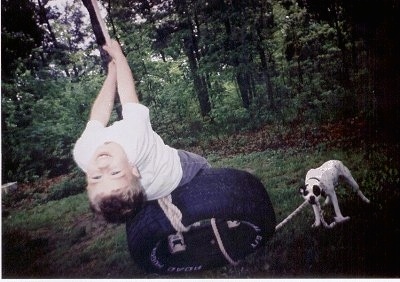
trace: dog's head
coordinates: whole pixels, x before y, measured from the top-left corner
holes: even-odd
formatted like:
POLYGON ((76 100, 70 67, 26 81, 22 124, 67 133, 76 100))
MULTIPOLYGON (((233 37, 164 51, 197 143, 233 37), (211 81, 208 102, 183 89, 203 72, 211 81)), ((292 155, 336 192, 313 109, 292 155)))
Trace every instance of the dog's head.
POLYGON ((303 198, 307 201, 312 205, 316 204, 320 197, 322 193, 321 194, 322 190, 321 189, 318 185, 314 184, 314 185, 309 184, 305 184, 299 188, 299 191, 303 198))

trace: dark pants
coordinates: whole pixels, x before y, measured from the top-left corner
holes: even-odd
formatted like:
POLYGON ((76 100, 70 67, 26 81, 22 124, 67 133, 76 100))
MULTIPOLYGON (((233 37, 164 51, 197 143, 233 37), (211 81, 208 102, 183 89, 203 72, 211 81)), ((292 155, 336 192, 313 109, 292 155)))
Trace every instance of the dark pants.
POLYGON ((199 171, 205 168, 210 168, 211 166, 206 159, 196 154, 182 150, 178 150, 178 154, 180 158, 182 169, 183 171, 182 178, 178 186, 182 186, 186 184, 192 180, 197 174, 199 171))

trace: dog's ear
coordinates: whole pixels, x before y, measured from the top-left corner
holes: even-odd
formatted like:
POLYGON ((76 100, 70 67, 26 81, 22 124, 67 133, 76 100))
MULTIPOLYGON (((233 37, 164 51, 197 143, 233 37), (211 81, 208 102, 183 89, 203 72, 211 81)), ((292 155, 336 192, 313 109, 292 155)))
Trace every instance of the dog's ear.
POLYGON ((305 186, 303 185, 298 188, 300 189, 298 189, 300 194, 303 195, 304 195, 305 191, 305 186))
POLYGON ((319 196, 321 195, 321 190, 319 186, 317 185, 313 185, 313 194, 318 197, 319 196))

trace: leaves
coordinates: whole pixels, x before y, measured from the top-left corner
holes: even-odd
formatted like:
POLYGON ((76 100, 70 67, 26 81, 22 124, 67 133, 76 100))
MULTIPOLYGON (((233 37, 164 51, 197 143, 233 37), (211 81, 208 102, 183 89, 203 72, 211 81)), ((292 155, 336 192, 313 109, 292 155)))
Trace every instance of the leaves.
MULTIPOLYGON (((386 85, 377 79, 377 69, 371 69, 371 62, 393 62, 372 56, 370 46, 349 26, 352 20, 346 10, 361 4, 356 2, 352 7, 339 0, 334 4, 347 8, 335 10, 338 17, 333 21, 333 11, 317 16, 314 9, 325 7, 296 5, 294 1, 158 1, 114 0, 107 13, 108 21, 122 44, 135 77, 141 102, 150 108, 153 128, 162 136, 166 143, 176 147, 201 147, 204 152, 214 141, 231 134, 245 135, 268 131, 268 140, 256 145, 232 138, 232 148, 239 150, 239 144, 245 151, 273 146, 284 146, 297 142, 315 144, 314 139, 328 137, 309 134, 313 129, 330 124, 340 125, 340 121, 360 116, 369 118, 369 131, 384 114, 384 106, 393 106, 389 92, 379 97, 388 89, 393 89, 396 76, 388 75, 388 87, 377 91, 376 87, 386 85)), ((48 174, 53 175, 69 171, 73 165, 70 150, 86 123, 90 106, 105 76, 90 27, 85 20, 81 1, 70 1, 63 7, 54 5, 53 1, 33 1, 23 0, 20 9, 32 8, 27 14, 32 24, 27 31, 21 27, 27 18, 13 25, 8 22, 3 26, 2 37, 20 42, 18 46, 3 44, 8 51, 17 53, 21 46, 25 53, 3 62, 2 70, 10 70, 2 83, 3 173, 5 180, 27 180, 48 174)), ((6 1, 1 10, 8 13, 19 11, 15 1, 6 1)))

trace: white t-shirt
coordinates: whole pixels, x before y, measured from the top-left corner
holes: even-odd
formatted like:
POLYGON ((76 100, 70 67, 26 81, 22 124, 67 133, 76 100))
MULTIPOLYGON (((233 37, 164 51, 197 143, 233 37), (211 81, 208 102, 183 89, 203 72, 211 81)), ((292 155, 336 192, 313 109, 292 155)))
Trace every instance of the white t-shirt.
POLYGON ((106 127, 96 120, 90 120, 81 136, 77 141, 73 150, 74 159, 80 168, 86 172, 90 160, 96 149, 106 142, 115 142, 122 146, 127 155, 129 162, 137 167, 141 176, 140 180, 146 194, 148 200, 158 199, 168 195, 177 187, 182 177, 182 169, 177 150, 166 145, 158 134, 153 131, 150 123, 149 110, 146 106, 138 103, 128 103, 124 105, 122 110, 123 120, 115 122, 110 126, 106 127))

